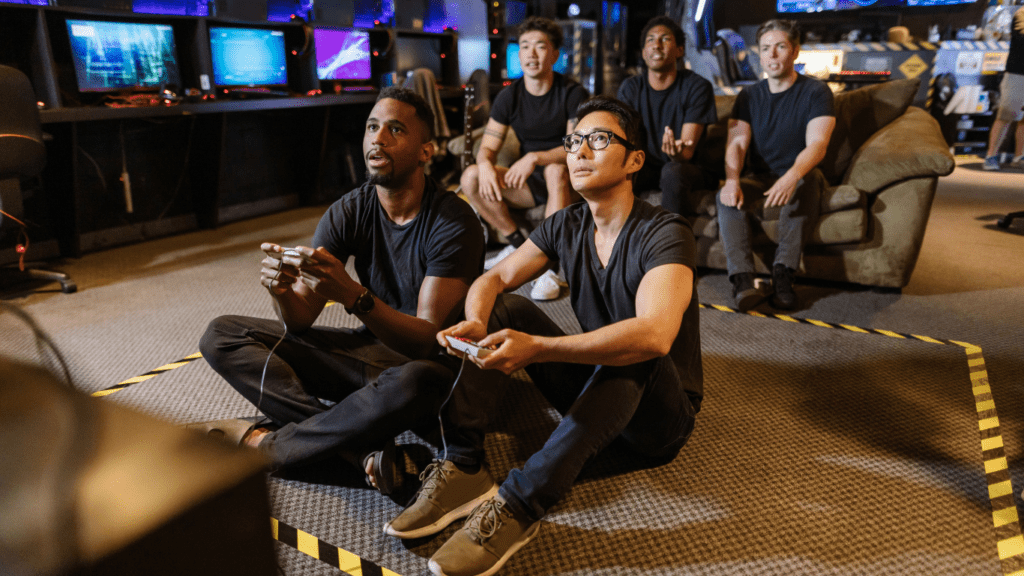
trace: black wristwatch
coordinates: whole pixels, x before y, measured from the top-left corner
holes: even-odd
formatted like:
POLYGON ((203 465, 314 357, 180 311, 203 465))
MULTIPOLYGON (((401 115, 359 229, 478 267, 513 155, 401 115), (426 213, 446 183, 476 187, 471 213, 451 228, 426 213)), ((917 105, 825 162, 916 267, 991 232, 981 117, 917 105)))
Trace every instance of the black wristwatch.
POLYGON ((366 289, 355 301, 353 306, 350 308, 345 306, 345 311, 350 314, 367 314, 374 308, 375 302, 374 298, 369 289, 366 289))

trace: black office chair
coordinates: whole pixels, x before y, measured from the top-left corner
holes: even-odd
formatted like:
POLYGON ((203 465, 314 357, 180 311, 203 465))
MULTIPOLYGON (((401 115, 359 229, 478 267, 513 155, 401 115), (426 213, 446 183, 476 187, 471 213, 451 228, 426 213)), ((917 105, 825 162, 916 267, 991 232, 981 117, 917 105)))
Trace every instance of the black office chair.
MULTIPOLYGON (((16 68, 0 65, 0 181, 10 179, 15 180, 14 186, 0 186, 0 209, 16 218, 22 217, 20 179, 38 176, 45 165, 47 153, 43 140, 40 116, 31 84, 27 76, 16 68)), ((43 270, 27 268, 23 271, 5 266, 0 271, 0 276, 5 280, 11 276, 18 276, 17 280, 46 280, 59 282, 64 293, 76 292, 77 285, 65 274, 43 270)), ((20 226, 17 222, 0 214, 0 231, 5 227, 20 226)))

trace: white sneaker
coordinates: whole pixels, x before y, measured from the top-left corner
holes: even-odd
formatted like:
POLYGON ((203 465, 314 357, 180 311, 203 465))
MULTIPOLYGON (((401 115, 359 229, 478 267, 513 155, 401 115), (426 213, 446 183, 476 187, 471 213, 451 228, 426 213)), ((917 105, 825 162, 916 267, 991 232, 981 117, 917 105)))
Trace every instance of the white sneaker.
POLYGON ((560 295, 561 287, 566 285, 565 281, 561 278, 553 270, 548 270, 534 282, 530 295, 533 300, 543 301, 556 299, 560 295))
POLYGON ((516 249, 512 245, 508 245, 501 250, 498 254, 491 258, 485 260, 484 267, 485 270, 489 270, 498 264, 502 260, 513 253, 516 249))

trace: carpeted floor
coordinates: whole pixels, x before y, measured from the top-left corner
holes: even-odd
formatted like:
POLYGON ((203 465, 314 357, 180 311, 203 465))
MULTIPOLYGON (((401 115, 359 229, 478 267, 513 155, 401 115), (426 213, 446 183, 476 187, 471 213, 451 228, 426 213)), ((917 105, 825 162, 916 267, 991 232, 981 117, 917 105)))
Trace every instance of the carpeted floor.
MULTIPOLYGON (((704 308, 701 314, 707 397, 694 435, 678 459, 652 469, 627 454, 610 449, 587 470, 566 499, 546 519, 537 539, 512 559, 502 574, 997 574, 1017 571, 1024 541, 1012 540, 1022 486, 1022 421, 1024 274, 1024 221, 1005 231, 994 227, 995 216, 1024 205, 1020 175, 959 170, 941 183, 919 263, 910 285, 900 293, 816 283, 798 285, 804 305, 792 316, 818 324, 704 308), (1013 494, 994 500, 990 485, 1007 475, 981 446, 990 398, 996 408, 1013 494), (985 369, 992 396, 975 397, 980 369, 985 369)), ((272 317, 258 277, 258 242, 307 243, 323 207, 303 209, 90 255, 64 264, 81 289, 72 296, 49 290, 12 299, 34 315, 64 353, 81 388, 92 393, 197 352, 197 340, 209 319, 226 312, 272 317)), ((381 526, 401 509, 402 497, 386 498, 363 487, 360 473, 312 468, 269 478, 272 512, 275 519, 399 574, 425 574, 427 558, 455 531, 454 525, 435 538, 406 542, 383 536, 381 526)), ((253 409, 198 359, 103 397, 175 423, 251 414, 253 409)), ((539 447, 558 419, 526 380, 521 380, 487 442, 491 470, 499 480, 539 447)), ((286 544, 276 544, 284 574, 338 574, 339 570, 286 544)), ((40 357, 26 330, 5 317, 2 353, 19 357, 40 357)), ((731 305, 724 273, 703 271, 699 299, 710 305, 731 305)), ((562 324, 573 327, 565 298, 543 306, 562 324)), ((415 459, 430 457, 421 441, 409 432, 400 439, 415 459)), ((337 305, 326 310, 321 322, 351 326, 353 321, 337 305)))

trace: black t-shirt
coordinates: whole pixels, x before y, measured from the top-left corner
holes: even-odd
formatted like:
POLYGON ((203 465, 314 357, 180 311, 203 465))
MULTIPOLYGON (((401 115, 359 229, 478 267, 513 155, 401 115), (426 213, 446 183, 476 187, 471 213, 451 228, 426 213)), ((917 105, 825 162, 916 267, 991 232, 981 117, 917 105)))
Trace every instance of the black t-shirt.
POLYGON ((569 120, 575 117, 577 108, 589 95, 585 89, 573 80, 565 77, 558 73, 554 73, 554 81, 549 91, 540 96, 531 95, 526 89, 523 78, 518 79, 498 94, 493 104, 490 117, 500 123, 513 128, 521 144, 521 153, 548 150, 562 145, 562 139, 566 134, 566 127, 569 120))
POLYGON ((390 220, 377 197, 375 186, 367 183, 333 203, 320 221, 313 236, 313 247, 321 246, 343 262, 351 255, 355 257, 355 267, 361 284, 367 288, 379 299, 398 311, 412 316, 416 315, 421 284, 426 276, 475 279, 481 273, 484 251, 482 228, 470 205, 453 194, 442 189, 428 177, 420 211, 412 221, 400 226, 390 220))
POLYGON ((760 159, 775 176, 779 177, 792 167, 797 157, 806 147, 806 127, 812 119, 824 116, 835 116, 833 94, 823 82, 798 74, 795 83, 785 91, 773 94, 768 87, 768 80, 764 80, 746 88, 738 95, 734 104, 733 117, 748 123, 752 126, 752 138, 750 152, 755 164, 752 169, 759 172, 756 163, 760 159))
POLYGON ((713 89, 710 82, 692 71, 684 69, 679 71, 676 80, 669 88, 660 91, 652 89, 645 74, 630 77, 623 82, 618 91, 618 98, 634 107, 640 114, 644 131, 645 150, 647 154, 645 163, 659 169, 671 160, 661 149, 662 139, 666 125, 672 129, 676 139, 680 139, 682 124, 689 123, 708 125, 718 121, 713 89))
MULTIPOLYGON (((584 202, 574 204, 555 213, 534 230, 530 238, 548 258, 561 263, 570 289, 571 305, 583 331, 590 332, 614 323, 636 317, 636 295, 643 276, 657 266, 674 263, 682 264, 696 270, 696 243, 690 226, 684 218, 636 198, 629 216, 618 236, 606 267, 601 266, 594 240, 594 221, 588 205, 584 202)), ((695 276, 692 296, 670 354, 677 368, 683 386, 697 409, 704 394, 699 328, 699 308, 695 276)))
POLYGON ((1020 75, 1024 75, 1024 7, 1019 7, 1015 13, 1011 25, 1011 31, 1009 51, 1005 68, 1006 72, 1012 73, 1020 75))

